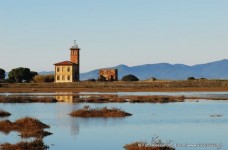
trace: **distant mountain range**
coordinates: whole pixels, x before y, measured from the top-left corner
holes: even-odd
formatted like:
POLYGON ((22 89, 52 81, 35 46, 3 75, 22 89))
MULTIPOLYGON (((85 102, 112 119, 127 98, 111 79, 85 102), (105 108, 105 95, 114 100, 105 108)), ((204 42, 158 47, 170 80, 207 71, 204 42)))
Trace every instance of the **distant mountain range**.
MULTIPOLYGON (((132 74, 138 77, 139 79, 144 80, 148 79, 152 77, 155 77, 159 79, 177 80, 181 80, 186 79, 191 76, 198 78, 219 79, 228 79, 228 59, 223 59, 225 60, 221 60, 204 64, 201 64, 190 66, 182 64, 156 63, 158 64, 148 64, 130 67, 125 65, 120 65, 113 67, 109 67, 112 68, 117 68, 118 70, 118 74, 120 80, 124 75, 131 74, 132 74)), ((93 79, 91 78, 97 79, 98 75, 99 69, 97 69, 85 73, 81 73, 80 75, 80 79, 82 80, 93 79)), ((43 72, 39 72, 39 74, 54 74, 54 72, 52 71, 45 71, 43 72)))
MULTIPOLYGON (((228 60, 224 58, 224 60, 217 61, 204 64, 197 64, 199 65, 190 66, 182 64, 172 64, 166 63, 148 64, 130 67, 125 65, 120 65, 113 67, 109 67, 112 68, 117 68, 118 70, 118 74, 120 80, 124 75, 131 74, 132 74, 138 77, 139 79, 144 80, 148 79, 152 77, 155 77, 159 79, 180 80, 186 79, 191 76, 198 78, 219 79, 228 79, 228 60)), ((94 78, 97 79, 98 77, 98 73, 99 69, 98 69, 85 73, 81 73, 81 80, 85 80, 90 78, 94 78)))

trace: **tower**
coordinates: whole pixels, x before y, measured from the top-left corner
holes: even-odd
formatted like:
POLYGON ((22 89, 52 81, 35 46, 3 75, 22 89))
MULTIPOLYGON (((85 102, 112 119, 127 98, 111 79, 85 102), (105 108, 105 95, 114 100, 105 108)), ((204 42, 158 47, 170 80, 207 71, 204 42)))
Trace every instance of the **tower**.
POLYGON ((79 71, 80 67, 79 68, 80 64, 80 52, 79 54, 80 49, 76 43, 76 40, 74 40, 74 44, 70 49, 70 61, 75 64, 76 64, 73 70, 74 70, 73 73, 74 71, 74 75, 73 75, 76 81, 79 81, 80 69, 79 71))
POLYGON ((74 44, 70 49, 70 61, 74 63, 79 65, 79 57, 80 59, 79 51, 80 49, 76 43, 76 40, 74 40, 74 44))

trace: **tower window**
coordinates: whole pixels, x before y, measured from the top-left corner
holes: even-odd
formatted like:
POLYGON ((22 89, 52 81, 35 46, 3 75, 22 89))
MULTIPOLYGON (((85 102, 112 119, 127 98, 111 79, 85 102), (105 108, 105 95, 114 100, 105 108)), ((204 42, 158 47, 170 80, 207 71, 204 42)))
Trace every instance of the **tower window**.
POLYGON ((58 68, 57 66, 57 72, 61 71, 60 70, 59 66, 58 68))
POLYGON ((68 76, 68 80, 70 80, 70 76, 68 76))
POLYGON ((69 68, 68 66, 67 71, 70 72, 70 67, 69 68))
POLYGON ((57 76, 57 80, 60 80, 60 78, 61 77, 57 76))

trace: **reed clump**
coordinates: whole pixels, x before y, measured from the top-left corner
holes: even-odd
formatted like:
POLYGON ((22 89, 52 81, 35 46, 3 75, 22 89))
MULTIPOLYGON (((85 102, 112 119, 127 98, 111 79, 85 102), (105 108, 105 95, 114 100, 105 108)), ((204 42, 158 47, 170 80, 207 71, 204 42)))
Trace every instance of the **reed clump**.
POLYGON ((137 142, 129 144, 128 144, 124 146, 125 150, 175 150, 174 148, 166 146, 155 146, 149 145, 145 142, 137 142))
POLYGON ((55 78, 54 80, 54 75, 53 74, 50 74, 46 75, 37 75, 34 77, 33 78, 34 82, 39 83, 49 83, 54 82, 55 78))
POLYGON ((0 103, 53 103, 58 102, 55 98, 51 97, 43 97, 27 96, 0 96, 0 103))
POLYGON ((5 150, 47 150, 49 147, 45 145, 43 141, 39 139, 36 139, 36 140, 29 142, 19 142, 15 144, 5 143, 4 143, 0 145, 0 149, 5 150))
POLYGON ((24 118, 19 119, 14 122, 12 122, 8 120, 0 121, 0 131, 6 133, 6 134, 12 131, 16 131, 19 132, 21 137, 24 138, 28 138, 32 137, 37 138, 39 139, 52 134, 52 133, 43 130, 50 127, 49 126, 36 119, 27 117, 26 117, 24 118))
POLYGON ((161 103, 178 102, 182 102, 186 99, 185 98, 184 96, 159 96, 155 95, 149 96, 125 96, 107 95, 99 95, 95 96, 90 96, 89 98, 85 98, 77 100, 75 101, 79 102, 96 103, 123 103, 127 102, 134 103, 161 103))
POLYGON ((10 113, 2 109, 0 109, 0 117, 6 117, 12 115, 10 113))
POLYGON ((154 136, 153 136, 150 144, 149 144, 146 142, 135 142, 130 144, 126 144, 124 147, 125 150, 175 150, 172 146, 172 142, 171 140, 167 141, 163 141, 159 138, 160 137, 156 135, 154 136))
POLYGON ((89 106, 84 106, 84 108, 77 110, 75 110, 69 114, 74 117, 122 117, 131 116, 132 114, 126 112, 120 109, 114 108, 109 109, 106 107, 94 109, 89 108, 89 106))

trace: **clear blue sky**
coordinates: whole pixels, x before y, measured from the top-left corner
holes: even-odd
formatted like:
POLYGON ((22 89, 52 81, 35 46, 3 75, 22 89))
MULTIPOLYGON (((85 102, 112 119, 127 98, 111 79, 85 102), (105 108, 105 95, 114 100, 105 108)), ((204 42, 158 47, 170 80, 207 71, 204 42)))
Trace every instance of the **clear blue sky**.
POLYGON ((52 71, 54 67, 53 64, 60 61, 69 60, 69 48, 73 45, 73 40, 77 40, 78 45, 81 49, 81 72, 85 72, 97 68, 115 66, 121 64, 125 64, 131 66, 143 64, 148 64, 166 62, 174 64, 179 63, 190 65, 228 58, 228 0, 35 0, 1 0, 0 5, 0 67, 8 71, 16 67, 28 67, 36 71, 52 71))

